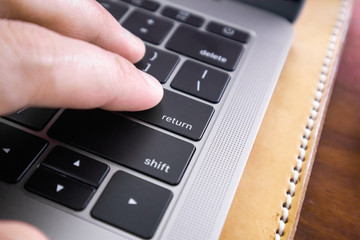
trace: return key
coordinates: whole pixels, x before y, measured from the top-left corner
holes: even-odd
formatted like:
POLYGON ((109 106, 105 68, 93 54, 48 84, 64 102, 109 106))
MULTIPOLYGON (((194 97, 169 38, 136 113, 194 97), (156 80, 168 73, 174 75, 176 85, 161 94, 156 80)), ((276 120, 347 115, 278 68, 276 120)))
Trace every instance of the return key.
POLYGON ((214 108, 208 105, 168 90, 164 90, 164 96, 161 102, 155 107, 149 110, 138 112, 129 112, 128 114, 136 118, 173 132, 196 141, 201 139, 210 120, 214 112, 214 108))

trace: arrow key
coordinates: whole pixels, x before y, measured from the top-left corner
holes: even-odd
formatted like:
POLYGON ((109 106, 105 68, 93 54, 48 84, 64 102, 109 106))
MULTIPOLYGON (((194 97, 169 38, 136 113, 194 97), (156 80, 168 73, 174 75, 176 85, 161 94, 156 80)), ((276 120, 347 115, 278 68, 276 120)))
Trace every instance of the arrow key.
POLYGON ((42 167, 38 168, 25 185, 25 188, 30 191, 63 205, 78 211, 84 209, 94 193, 95 189, 89 186, 73 180, 57 173, 42 167))
POLYGON ((144 238, 148 239, 152 237, 162 217, 172 198, 172 192, 166 189, 124 172, 119 171, 115 173, 94 207, 91 213, 93 217, 107 223, 144 238))
POLYGON ((38 137, 23 131, 0 122, 0 161, 1 165, 0 170, 0 180, 2 180, 11 183, 16 183, 20 180, 46 147, 48 142, 38 137))
POLYGON ((109 166, 105 164, 93 159, 68 149, 60 146, 56 146, 50 153, 42 163, 42 165, 53 170, 61 173, 71 177, 82 182, 90 185, 97 188, 105 177, 109 170, 109 166))

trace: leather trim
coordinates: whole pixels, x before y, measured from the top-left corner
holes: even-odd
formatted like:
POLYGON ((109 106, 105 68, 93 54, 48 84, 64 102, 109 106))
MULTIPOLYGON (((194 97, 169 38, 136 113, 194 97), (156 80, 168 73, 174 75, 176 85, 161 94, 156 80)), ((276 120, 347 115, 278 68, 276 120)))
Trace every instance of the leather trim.
POLYGON ((337 66, 350 18, 353 2, 352 0, 308 0, 305 5, 302 14, 295 25, 295 37, 294 42, 270 103, 254 145, 238 188, 220 238, 225 239, 290 239, 294 237, 314 159, 335 77, 337 66), (294 168, 300 170, 298 175, 294 172, 294 168), (294 193, 290 200, 287 193, 294 193), (288 211, 285 204, 291 202, 288 211), (297 178, 296 184, 290 181, 297 178), (302 165, 298 160, 300 156, 302 165))

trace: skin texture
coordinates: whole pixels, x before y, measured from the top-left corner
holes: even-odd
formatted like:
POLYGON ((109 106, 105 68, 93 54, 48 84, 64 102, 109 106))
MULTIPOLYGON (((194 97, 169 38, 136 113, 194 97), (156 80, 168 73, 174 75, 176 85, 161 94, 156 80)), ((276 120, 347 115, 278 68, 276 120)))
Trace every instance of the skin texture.
MULTIPOLYGON (((100 107, 108 110, 125 111, 134 111, 148 109, 158 104, 163 95, 163 89, 160 83, 153 77, 136 69, 133 64, 141 59, 145 52, 145 47, 142 41, 127 31, 99 4, 94 0, 0 0, 0 116, 28 106, 78 108, 96 108, 100 107)), ((46 236, 34 227, 22 222, 0 220, 0 240, 46 240, 46 236)))
POLYGON ((36 228, 26 223, 25 223, 18 221, 5 221, 1 220, 0 223, 0 239, 3 240, 48 240, 48 238, 40 231, 36 228))
POLYGON ((144 54, 145 50, 144 44, 136 37, 123 28, 100 4, 93 0, 54 0, 50 1, 36 0, 29 1, 17 0, 0 0, 0 57, 0 101, 0 114, 6 114, 27 106, 59 107, 76 108, 91 108, 100 107, 110 110, 123 110, 130 111, 143 110, 155 106, 162 98, 163 90, 158 81, 149 75, 137 70, 132 63, 139 61, 144 54))

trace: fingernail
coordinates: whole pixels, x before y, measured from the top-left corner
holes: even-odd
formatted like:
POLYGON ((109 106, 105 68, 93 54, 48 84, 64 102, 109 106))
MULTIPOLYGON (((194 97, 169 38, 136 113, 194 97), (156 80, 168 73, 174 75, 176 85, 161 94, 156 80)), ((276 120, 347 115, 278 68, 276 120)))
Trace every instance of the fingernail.
POLYGON ((142 75, 146 80, 149 84, 151 86, 156 89, 158 90, 156 91, 161 91, 162 93, 163 89, 161 85, 157 79, 148 74, 144 72, 139 70, 142 75))

